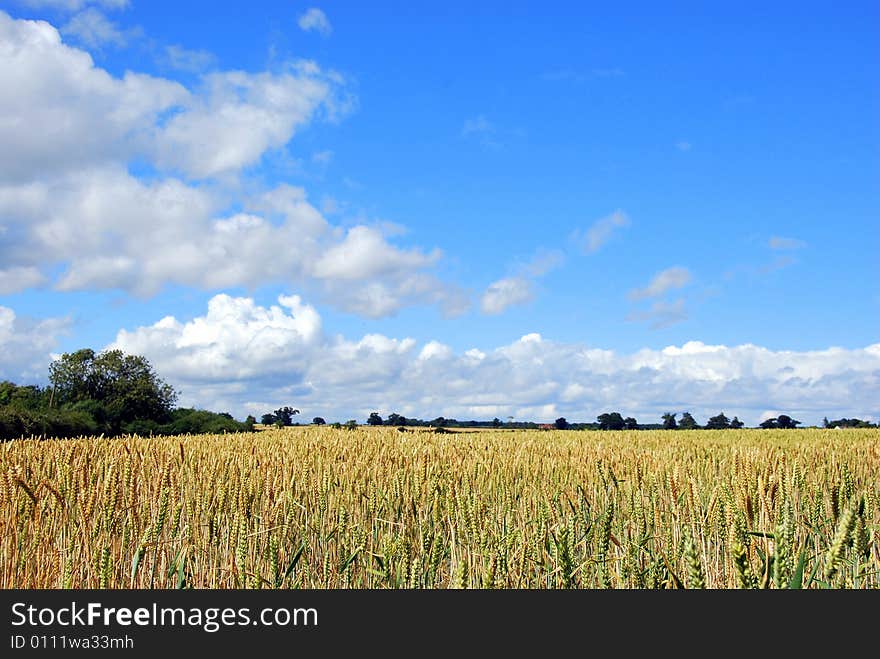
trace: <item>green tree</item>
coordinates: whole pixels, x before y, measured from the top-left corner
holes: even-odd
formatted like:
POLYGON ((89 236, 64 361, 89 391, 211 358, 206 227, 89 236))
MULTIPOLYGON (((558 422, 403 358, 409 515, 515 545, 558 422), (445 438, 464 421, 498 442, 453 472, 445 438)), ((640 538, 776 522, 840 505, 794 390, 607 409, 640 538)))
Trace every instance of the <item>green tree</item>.
POLYGON ((125 424, 138 420, 146 420, 160 423, 168 420, 177 398, 177 392, 157 376, 146 358, 138 355, 128 355, 119 350, 109 350, 96 354, 92 349, 85 349, 70 353, 66 353, 50 365, 49 378, 52 385, 52 405, 62 404, 72 406, 83 403, 78 409, 90 407, 94 418, 103 424, 108 432, 117 435, 125 424))
POLYGON ((369 416, 367 420, 367 424, 373 426, 378 426, 383 425, 384 422, 381 416, 376 412, 372 412, 369 416))
POLYGON ((264 425, 273 425, 278 420, 275 415, 270 413, 266 413, 261 416, 260 423, 264 425))
POLYGON ((604 413, 598 416, 597 419, 601 430, 623 430, 626 424, 624 419, 619 412, 612 412, 610 413, 604 413))
POLYGON ((567 421, 564 417, 561 417, 556 419, 554 424, 556 429, 563 430, 568 429, 569 425, 567 421))
POLYGON ((696 421, 693 417, 689 412, 683 412, 682 417, 679 423, 679 429, 690 430, 700 428, 696 421))
POLYGON ((399 414, 395 413, 391 413, 385 422, 386 425, 393 426, 405 426, 408 420, 403 416, 399 414))
POLYGON ((777 416, 777 424, 779 428, 786 429, 792 429, 796 428, 796 426, 802 423, 785 414, 777 416))
POLYGON ((726 429, 731 427, 729 419, 721 412, 720 414, 713 417, 710 417, 706 425, 706 429, 726 429))
POLYGON ((638 430, 638 424, 637 420, 633 417, 626 417, 624 420, 625 429, 630 430, 638 430))
POLYGON ((744 423, 740 420, 739 420, 737 416, 734 416, 730 423, 730 428, 733 429, 739 429, 743 427, 744 423))
POLYGON ((289 426, 293 425, 293 416, 300 413, 300 411, 289 406, 284 406, 274 411, 274 415, 276 422, 280 421, 282 426, 289 426))
POLYGON ((759 424, 760 428, 765 429, 770 429, 779 428, 776 416, 768 419, 763 421, 759 424))
POLYGON ((325 425, 326 422, 325 422, 324 418, 317 416, 319 417, 314 417, 312 423, 315 425, 325 425))
POLYGON ((677 429, 676 413, 666 413, 662 415, 663 425, 663 429, 677 429))

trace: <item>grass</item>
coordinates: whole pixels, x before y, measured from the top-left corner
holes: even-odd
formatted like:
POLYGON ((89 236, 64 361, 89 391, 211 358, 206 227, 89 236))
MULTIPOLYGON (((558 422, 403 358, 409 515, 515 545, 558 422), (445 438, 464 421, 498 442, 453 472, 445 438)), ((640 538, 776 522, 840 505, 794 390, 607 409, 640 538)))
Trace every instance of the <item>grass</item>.
POLYGON ((448 435, 377 428, 350 430, 314 426, 235 435, 8 442, 0 446, 0 587, 11 588, 877 588, 880 584, 878 477, 880 470, 880 434, 877 430, 697 431, 684 432, 484 431, 448 435))

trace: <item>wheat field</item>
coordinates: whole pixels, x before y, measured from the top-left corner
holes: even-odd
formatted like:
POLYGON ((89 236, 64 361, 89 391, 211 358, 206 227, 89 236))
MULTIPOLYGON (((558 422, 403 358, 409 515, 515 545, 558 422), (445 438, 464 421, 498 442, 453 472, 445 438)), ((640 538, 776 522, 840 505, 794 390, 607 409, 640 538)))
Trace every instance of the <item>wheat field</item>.
POLYGON ((490 431, 448 434, 390 428, 344 429, 301 427, 238 435, 66 440, 17 440, 0 445, 0 586, 8 588, 859 588, 880 587, 880 433, 876 429, 587 432, 583 431, 490 431))

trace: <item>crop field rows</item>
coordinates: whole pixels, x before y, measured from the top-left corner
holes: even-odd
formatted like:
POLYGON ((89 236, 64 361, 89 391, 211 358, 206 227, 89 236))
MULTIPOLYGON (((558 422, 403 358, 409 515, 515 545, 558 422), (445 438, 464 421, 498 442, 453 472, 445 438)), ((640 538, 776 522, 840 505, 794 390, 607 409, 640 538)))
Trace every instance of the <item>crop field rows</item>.
POLYGON ((877 588, 880 584, 880 431, 868 430, 586 431, 533 431, 439 434, 382 428, 353 430, 305 427, 246 434, 13 441, 0 445, 0 588, 877 588))

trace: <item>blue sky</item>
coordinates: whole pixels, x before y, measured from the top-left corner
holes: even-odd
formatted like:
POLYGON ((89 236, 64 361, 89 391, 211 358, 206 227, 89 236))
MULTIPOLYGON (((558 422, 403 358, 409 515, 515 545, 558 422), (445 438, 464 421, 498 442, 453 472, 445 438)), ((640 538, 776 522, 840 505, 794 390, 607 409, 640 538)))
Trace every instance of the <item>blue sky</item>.
POLYGON ((182 393, 181 402, 244 415, 284 404, 343 420, 375 410, 413 415, 588 420, 611 408, 649 420, 665 410, 737 413, 751 424, 772 413, 794 412, 813 424, 826 414, 877 418, 880 387, 878 228, 880 160, 879 10, 875 3, 753 3, 732 8, 694 3, 618 3, 612 8, 565 2, 460 4, 248 2, 246 14, 234 3, 97 0, 0 1, 1 70, 0 185, 0 378, 42 381, 51 355, 85 346, 140 350, 182 393))

